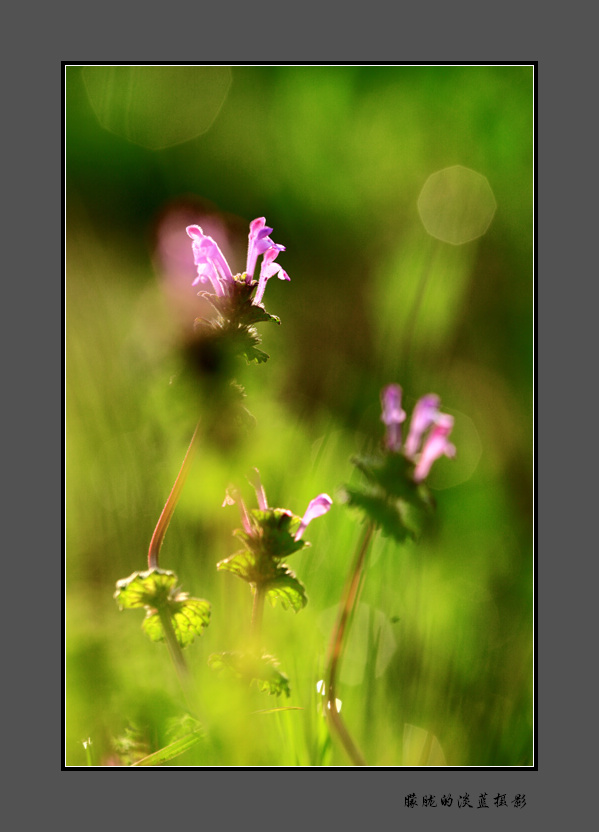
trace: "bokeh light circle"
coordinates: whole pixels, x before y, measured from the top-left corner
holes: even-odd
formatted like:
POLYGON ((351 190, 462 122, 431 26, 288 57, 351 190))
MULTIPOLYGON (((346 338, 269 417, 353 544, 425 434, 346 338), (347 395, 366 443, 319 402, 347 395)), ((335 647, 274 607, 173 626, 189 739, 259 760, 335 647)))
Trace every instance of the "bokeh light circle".
POLYGON ((461 245, 482 236, 487 230, 493 218, 497 205, 493 192, 485 176, 461 165, 454 165, 431 174, 422 188, 417 204, 419 214, 425 228, 430 235, 444 242, 454 245, 461 245))
POLYGON ((82 74, 89 100, 98 122, 107 130, 143 147, 154 150, 162 149, 191 140, 203 134, 210 128, 225 100, 231 83, 231 68, 227 66, 91 65, 83 68, 82 74))

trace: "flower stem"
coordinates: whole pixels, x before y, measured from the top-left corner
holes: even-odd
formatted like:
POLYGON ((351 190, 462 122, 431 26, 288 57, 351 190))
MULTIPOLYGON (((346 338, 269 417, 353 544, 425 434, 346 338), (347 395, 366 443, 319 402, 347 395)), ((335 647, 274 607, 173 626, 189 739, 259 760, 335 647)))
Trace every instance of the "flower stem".
POLYGON ((189 671, 181 648, 177 640, 175 633, 169 614, 167 610, 160 610, 159 614, 164 633, 167 646, 178 676, 184 689, 189 681, 189 671))
POLYGON ((260 652, 260 642, 265 596, 265 590, 263 584, 257 584, 254 596, 252 612, 251 629, 251 636, 254 648, 256 652, 260 652))
POLYGON ((158 567, 159 562, 158 558, 159 552, 189 471, 197 446, 197 440, 199 432, 199 422, 198 422, 177 477, 158 521, 150 543, 148 554, 148 564, 150 569, 158 567))
POLYGON ((361 766, 367 765, 364 758, 351 737, 341 717, 337 707, 336 688, 336 679, 342 655, 345 637, 349 629, 348 624, 351 615, 355 608, 363 575, 367 553, 375 530, 375 523, 370 523, 367 527, 362 538, 346 587, 329 647, 327 665, 326 677, 328 681, 327 688, 327 714, 329 721, 354 765, 361 766))

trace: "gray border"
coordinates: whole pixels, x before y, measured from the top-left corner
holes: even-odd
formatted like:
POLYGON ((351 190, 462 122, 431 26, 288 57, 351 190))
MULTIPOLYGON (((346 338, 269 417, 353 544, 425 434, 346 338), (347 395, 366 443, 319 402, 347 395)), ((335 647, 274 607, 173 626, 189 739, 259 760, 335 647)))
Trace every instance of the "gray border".
MULTIPOLYGON (((551 767, 551 755, 537 771, 488 771, 480 770, 438 771, 415 771, 399 769, 388 771, 379 770, 376 780, 370 778, 361 798, 354 798, 364 809, 364 819, 370 822, 382 812, 389 822, 402 822, 405 816, 396 813, 404 811, 403 797, 413 790, 419 797, 424 793, 435 793, 439 795, 450 790, 457 792, 469 791, 471 796, 485 790, 490 793, 494 791, 526 792, 528 805, 519 815, 526 817, 527 823, 531 820, 530 814, 533 810, 537 819, 541 800, 545 800, 549 813, 551 802, 548 798, 553 792, 552 786, 547 781, 551 767)), ((352 806, 352 792, 356 791, 355 786, 350 790, 346 781, 340 782, 338 774, 327 771, 329 778, 326 784, 318 784, 315 788, 314 779, 310 779, 310 788, 315 793, 321 790, 331 808, 331 814, 339 822, 341 818, 339 806, 349 809, 353 821, 361 817, 357 806, 352 806), (337 803, 333 786, 338 784, 341 789, 337 803)), ((234 771, 228 770, 226 791, 229 795, 232 786, 240 798, 247 785, 248 791, 256 787, 247 780, 247 771, 243 775, 243 783, 234 771)), ((46 311, 52 308, 52 286, 48 281, 45 285, 47 300, 38 297, 40 307, 46 311)), ((326 821, 328 813, 321 808, 315 813, 318 824, 326 821)), ((510 809, 509 820, 510 826, 514 823, 516 812, 510 809)), ((441 810, 446 824, 448 811, 454 813, 456 808, 441 810)), ((556 791, 565 792, 567 788, 562 779, 556 791)), ((294 789, 306 789, 308 781, 301 781, 294 789)), ((44 211, 42 207, 37 216, 51 216, 51 212, 44 211)), ((214 794, 214 778, 211 777, 210 794, 214 794)), ((550 89, 552 84, 547 80, 546 89, 550 89)), ((51 374, 40 374, 49 380, 51 374)), ((282 782, 279 777, 273 784, 282 782)), ((269 770, 269 780, 274 770, 269 770)), ((563 776, 564 772, 560 770, 559 777, 563 776)), ((542 583, 548 579, 544 575, 542 583)), ((27 202, 28 193, 23 201, 27 202)), ((542 533, 539 538, 544 542, 542 533)), ((550 265, 543 263, 543 268, 550 265)))

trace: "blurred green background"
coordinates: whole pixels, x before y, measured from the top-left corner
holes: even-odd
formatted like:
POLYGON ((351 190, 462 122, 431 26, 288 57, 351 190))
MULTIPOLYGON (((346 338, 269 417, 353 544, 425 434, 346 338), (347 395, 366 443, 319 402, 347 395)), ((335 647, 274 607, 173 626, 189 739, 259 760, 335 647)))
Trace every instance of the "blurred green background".
POLYGON ((301 613, 266 608, 263 639, 291 681, 291 698, 279 699, 224 683, 205 665, 211 652, 238 649, 246 634, 252 607, 249 588, 233 575, 215 571, 216 563, 236 550, 237 509, 220 505, 231 481, 241 486, 250 467, 259 467, 270 504, 302 514, 309 500, 323 490, 334 496, 353 475, 350 456, 381 438, 380 387, 399 381, 408 413, 419 396, 436 391, 455 420, 456 460, 439 460, 429 480, 438 504, 434 531, 421 544, 401 547, 379 538, 375 542, 341 673, 342 714, 371 765, 527 766, 533 764, 533 66, 77 66, 66 72, 67 319, 66 462, 66 765, 120 765, 168 743, 188 710, 163 645, 150 644, 140 629, 143 612, 118 610, 112 596, 116 580, 146 567, 147 546, 208 393, 200 378, 195 392, 180 381, 179 344, 199 311, 187 225, 196 222, 220 242, 235 272, 244 270, 249 220, 265 215, 291 283, 270 280, 264 302, 283 323, 259 326, 268 363, 238 367, 256 425, 245 435, 232 434, 225 424, 205 437, 162 548, 161 566, 175 570, 185 590, 213 603, 211 626, 186 652, 195 676, 193 711, 203 726, 203 740, 171 765, 227 766, 348 765, 342 750, 329 738, 317 689, 336 608, 361 530, 360 518, 339 503, 307 530, 312 546, 289 560, 311 601, 301 613))

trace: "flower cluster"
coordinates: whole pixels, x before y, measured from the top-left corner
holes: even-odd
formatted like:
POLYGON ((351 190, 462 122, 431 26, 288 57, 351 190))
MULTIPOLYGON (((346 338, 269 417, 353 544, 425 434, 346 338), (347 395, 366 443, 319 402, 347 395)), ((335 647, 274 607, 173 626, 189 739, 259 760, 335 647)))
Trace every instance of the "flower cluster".
MULTIPOLYGON (((414 482, 420 483, 427 477, 434 461, 443 455, 454 458, 456 450, 454 445, 447 440, 455 422, 452 416, 439 412, 440 398, 434 394, 428 394, 419 399, 414 408, 407 438, 402 453, 415 465, 413 476, 414 482)), ((401 405, 402 389, 398 384, 390 384, 384 388, 381 394, 382 410, 381 419, 386 426, 385 447, 392 452, 402 452, 401 426, 406 418, 406 414, 401 405)))
MULTIPOLYGON (((327 493, 321 493, 310 502, 299 524, 294 531, 293 537, 294 541, 300 541, 307 527, 312 520, 328 512, 333 502, 327 493)), ((238 503, 243 527, 246 533, 251 537, 255 537, 257 533, 257 527, 252 523, 250 515, 241 496, 235 490, 233 494, 229 491, 226 496, 222 506, 238 503)), ((254 468, 250 475, 250 482, 255 491, 259 510, 263 512, 275 511, 269 507, 258 469, 254 468)), ((292 513, 285 509, 278 509, 277 511, 282 511, 292 517, 292 513)))
POLYGON ((274 275, 285 281, 291 279, 275 259, 286 248, 271 239, 272 228, 266 226, 265 219, 261 217, 251 221, 245 272, 238 274, 233 273, 218 244, 197 225, 189 225, 186 230, 191 240, 197 276, 192 285, 207 285, 210 289, 199 293, 210 305, 216 314, 197 318, 194 323, 194 334, 189 345, 189 356, 195 366, 231 370, 230 358, 244 355, 247 361, 261 363, 270 357, 258 347, 262 341, 255 325, 264 322, 273 322, 280 324, 279 318, 267 312, 262 301, 267 282, 274 275), (258 279, 253 278, 261 257, 258 279))
POLYGON ((308 545, 302 538, 307 527, 312 520, 328 512, 332 505, 332 499, 324 492, 311 500, 302 518, 287 509, 269 508, 258 471, 254 469, 251 480, 256 493, 258 509, 248 510, 240 494, 234 490, 228 492, 223 505, 238 504, 243 528, 234 533, 242 542, 245 548, 217 564, 217 569, 231 572, 250 584, 254 592, 261 587, 273 605, 278 599, 285 608, 290 606, 297 611, 307 603, 303 586, 282 560, 308 545))
POLYGON ((408 538, 418 539, 428 522, 434 502, 425 482, 434 461, 444 454, 451 457, 455 456, 455 447, 447 440, 453 425, 453 417, 439 412, 440 398, 433 394, 423 396, 414 408, 405 445, 402 439, 402 424, 407 418, 402 406, 402 388, 396 384, 390 384, 381 391, 382 420, 386 427, 383 452, 370 456, 355 456, 352 461, 367 479, 364 483, 345 487, 344 494, 349 505, 361 510, 382 532, 400 542, 408 538))
POLYGON ((233 285, 239 282, 257 286, 254 303, 261 304, 268 279, 275 275, 284 280, 291 280, 280 265, 274 262, 280 252, 285 250, 284 246, 274 243, 270 236, 273 230, 265 225, 265 218, 261 217, 251 221, 245 273, 234 275, 227 261, 215 240, 204 233, 198 225, 187 226, 187 233, 192 240, 192 248, 197 272, 197 276, 192 285, 211 284, 214 294, 220 297, 225 296, 233 285), (254 282, 254 273, 259 256, 262 256, 259 278, 254 282))

